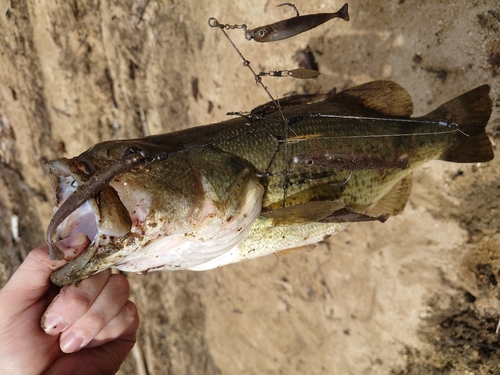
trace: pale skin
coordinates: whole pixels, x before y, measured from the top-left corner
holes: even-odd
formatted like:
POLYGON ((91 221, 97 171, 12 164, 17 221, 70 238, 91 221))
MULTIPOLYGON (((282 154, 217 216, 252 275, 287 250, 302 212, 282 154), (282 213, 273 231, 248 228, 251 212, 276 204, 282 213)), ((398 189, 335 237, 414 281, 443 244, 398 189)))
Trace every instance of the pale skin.
POLYGON ((86 236, 80 234, 60 242, 58 246, 65 254, 65 260, 50 260, 48 246, 43 246, 32 250, 19 268, 0 292, 0 368, 7 374, 115 374, 135 343, 139 320, 136 305, 129 300, 129 284, 124 276, 105 271, 82 281, 77 286, 69 285, 59 289, 48 280, 51 272, 82 252, 89 244, 86 236))

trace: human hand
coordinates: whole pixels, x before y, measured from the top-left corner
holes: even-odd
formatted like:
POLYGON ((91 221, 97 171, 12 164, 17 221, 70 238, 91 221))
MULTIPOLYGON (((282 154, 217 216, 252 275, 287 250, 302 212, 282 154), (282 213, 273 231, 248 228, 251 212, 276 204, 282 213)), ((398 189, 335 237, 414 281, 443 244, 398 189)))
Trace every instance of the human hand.
POLYGON ((135 343, 139 320, 136 306, 129 299, 129 284, 124 276, 105 271, 82 281, 77 285, 69 285, 60 289, 50 282, 49 277, 53 270, 60 267, 83 251, 89 245, 86 235, 80 234, 62 241, 58 245, 65 254, 65 260, 57 261, 50 260, 47 246, 38 247, 30 252, 25 260, 0 292, 0 368, 7 374, 115 374, 135 343))

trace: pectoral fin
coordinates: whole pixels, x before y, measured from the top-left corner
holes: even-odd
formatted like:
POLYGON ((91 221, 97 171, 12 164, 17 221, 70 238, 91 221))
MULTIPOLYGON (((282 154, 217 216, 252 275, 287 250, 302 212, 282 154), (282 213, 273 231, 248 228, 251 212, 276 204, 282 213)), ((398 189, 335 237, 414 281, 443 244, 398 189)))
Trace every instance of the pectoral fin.
POLYGON ((280 226, 291 225, 314 222, 318 222, 328 216, 333 212, 337 211, 345 207, 341 201, 314 201, 286 207, 263 213, 260 215, 272 220, 272 226, 280 226))
POLYGON ((376 203, 368 209, 367 214, 372 215, 379 215, 383 214, 396 215, 403 211, 407 203, 411 191, 412 181, 411 175, 402 179, 384 196, 376 203))

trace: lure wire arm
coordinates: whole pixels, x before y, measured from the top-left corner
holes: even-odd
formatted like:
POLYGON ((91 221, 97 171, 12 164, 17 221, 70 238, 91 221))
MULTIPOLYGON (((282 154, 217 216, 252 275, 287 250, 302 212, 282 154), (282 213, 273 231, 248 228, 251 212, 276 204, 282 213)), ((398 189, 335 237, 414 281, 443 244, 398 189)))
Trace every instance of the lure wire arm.
MULTIPOLYGON (((312 118, 321 117, 329 118, 350 119, 362 120, 383 121, 387 121, 402 122, 418 124, 432 124, 437 125, 442 128, 447 128, 454 132, 458 132, 467 137, 471 137, 469 135, 460 129, 458 124, 453 122, 451 123, 447 121, 441 120, 435 121, 429 120, 413 119, 409 118, 405 119, 395 118, 370 117, 364 116, 335 115, 331 114, 311 113, 308 115, 312 118)), ((387 137, 396 136, 402 136, 427 135, 438 134, 438 132, 427 132, 423 133, 402 134, 380 135, 375 135, 378 137, 389 136, 387 137)), ((370 135, 366 136, 355 136, 358 137, 373 137, 370 135)))
MULTIPOLYGON (((238 54, 243 62, 243 65, 247 67, 251 72, 255 80, 262 88, 266 93, 272 102, 279 112, 283 120, 285 126, 284 137, 285 139, 289 137, 289 120, 285 116, 278 101, 272 96, 268 89, 264 84, 260 75, 257 74, 250 65, 250 61, 246 59, 240 51, 226 32, 225 29, 227 25, 223 25, 218 22, 214 17, 211 17, 208 22, 210 27, 218 27, 238 54)), ((284 145, 285 145, 284 157, 286 162, 288 155, 288 145, 285 141, 284 145)), ((283 142, 278 143, 275 154, 271 160, 271 164, 274 159, 276 155, 279 151, 280 147, 283 142)), ((285 206, 286 196, 286 189, 284 189, 283 194, 283 207, 285 206)), ((236 28, 241 28, 247 30, 245 25, 232 25, 236 28)), ((289 182, 289 177, 285 175, 284 178, 284 186, 289 182)))
MULTIPOLYGON (((251 72, 255 80, 263 89, 269 97, 273 103, 279 111, 286 125, 287 124, 287 120, 284 115, 278 102, 274 98, 269 91, 262 81, 261 76, 254 71, 250 64, 250 61, 246 59, 240 51, 226 32, 225 29, 228 25, 218 23, 217 18, 211 17, 208 22, 211 27, 218 27, 222 32, 232 46, 240 57, 243 62, 243 65, 248 68, 251 72)), ((241 28, 246 30, 246 24, 240 25, 233 25, 234 27, 229 28, 241 28)))

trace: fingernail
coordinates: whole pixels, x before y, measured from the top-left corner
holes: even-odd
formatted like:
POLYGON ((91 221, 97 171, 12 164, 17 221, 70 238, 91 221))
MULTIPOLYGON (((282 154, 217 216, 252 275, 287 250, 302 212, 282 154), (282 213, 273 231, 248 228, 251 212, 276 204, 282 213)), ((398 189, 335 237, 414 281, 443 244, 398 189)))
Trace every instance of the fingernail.
POLYGON ((75 235, 64 239, 58 242, 62 245, 68 248, 72 248, 80 246, 86 242, 87 238, 85 234, 83 233, 79 233, 75 235))
POLYGON ((76 333, 72 332, 70 332, 65 337, 61 339, 60 346, 62 351, 66 353, 72 353, 76 351, 80 348, 84 341, 83 337, 82 337, 76 333))
POLYGON ((65 329, 67 325, 63 322, 61 320, 58 316, 50 316, 44 320, 42 324, 42 328, 43 328, 46 334, 53 335, 59 334, 61 332, 65 329))

